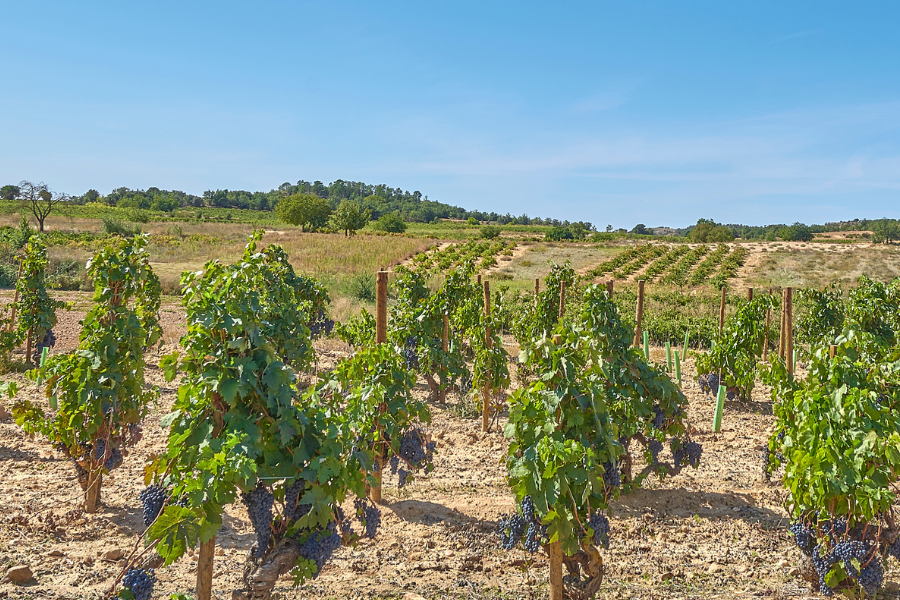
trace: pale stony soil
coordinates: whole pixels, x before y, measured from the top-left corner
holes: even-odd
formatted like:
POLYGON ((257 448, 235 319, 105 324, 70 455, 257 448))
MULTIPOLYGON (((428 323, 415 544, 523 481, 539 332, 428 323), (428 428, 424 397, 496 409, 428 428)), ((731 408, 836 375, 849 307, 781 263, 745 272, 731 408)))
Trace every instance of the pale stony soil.
MULTIPOLYGON (((619 499, 611 506, 612 543, 602 554, 607 573, 599 599, 688 598, 812 597, 794 569, 799 555, 789 538, 780 485, 761 480, 759 455, 772 424, 771 405, 760 388, 751 404, 727 403, 722 433, 711 433, 713 403, 693 382, 693 360, 683 365, 693 438, 704 445, 702 466, 661 481, 652 476, 641 490, 619 499)), ((398 491, 395 479, 386 482, 381 531, 376 540, 340 549, 319 578, 294 590, 286 577, 276 589, 281 598, 396 598, 415 593, 425 598, 547 598, 547 564, 544 555, 502 551, 495 529, 496 519, 514 509, 501 460, 507 446, 501 433, 480 434, 478 420, 453 417, 460 412, 433 405, 432 432, 439 443, 435 472, 398 491)), ((139 542, 142 527, 138 495, 143 486, 143 463, 164 446, 166 436, 158 421, 172 403, 176 389, 154 366, 148 370, 149 384, 161 386, 161 403, 144 426, 144 437, 119 469, 105 480, 101 512, 87 516, 78 510, 81 494, 70 465, 45 442, 28 438, 9 418, 0 422, 0 577, 11 565, 28 564, 35 579, 22 585, 0 580, 0 598, 85 598, 104 594, 122 568, 122 561, 103 558, 110 551, 130 552, 139 542)), ((215 561, 214 596, 227 600, 240 583, 244 557, 255 539, 243 506, 230 506, 217 540, 221 549, 215 561)), ((155 598, 167 598, 172 592, 193 593, 196 557, 186 556, 170 567, 159 569, 155 598)), ((73 348, 81 312, 61 314, 56 352, 73 348)), ((167 303, 162 314, 167 340, 176 340, 185 327, 179 306, 167 303)), ((343 355, 342 344, 327 341, 320 344, 320 367, 330 366, 343 355)), ((893 562, 887 578, 889 589, 896 590, 900 571, 893 562)), ((38 390, 26 385, 20 393, 34 399, 42 398, 38 390)), ((70 294, 84 308, 87 295, 70 294)), ((154 365, 159 360, 155 352, 148 357, 154 365)), ((21 374, 7 375, 23 382, 21 374)))

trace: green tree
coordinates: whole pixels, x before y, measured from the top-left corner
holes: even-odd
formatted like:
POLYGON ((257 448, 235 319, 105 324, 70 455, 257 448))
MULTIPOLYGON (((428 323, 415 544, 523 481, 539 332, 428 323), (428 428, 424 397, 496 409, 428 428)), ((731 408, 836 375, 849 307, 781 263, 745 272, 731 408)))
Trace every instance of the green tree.
POLYGON ((715 226, 715 223, 711 220, 700 218, 696 225, 690 233, 690 238, 693 243, 704 243, 708 242, 710 233, 715 226))
POLYGON ((645 235, 650 235, 653 233, 649 230, 648 230, 644 224, 638 224, 630 231, 634 234, 645 235))
POLYGON ((872 223, 870 228, 873 235, 873 241, 876 243, 890 243, 900 239, 900 225, 896 220, 883 219, 872 223))
POLYGON ((275 207, 276 214, 280 220, 286 223, 301 227, 302 231, 314 230, 325 227, 331 214, 331 208, 327 200, 311 193, 300 193, 281 199, 275 207))
POLYGON ((329 222, 331 227, 336 230, 344 232, 346 236, 350 236, 363 227, 370 221, 371 213, 368 209, 363 210, 360 204, 345 199, 332 214, 329 222))
POLYGON ((407 230, 407 225, 398 212, 393 212, 382 215, 373 226, 374 229, 391 233, 403 233, 407 230))
POLYGON ((716 226, 708 230, 707 241, 713 243, 729 242, 734 240, 734 233, 729 227, 723 226, 716 226))
POLYGON ((472 226, 476 226, 479 224, 478 220, 474 217, 469 217, 467 220, 467 225, 472 226))
POLYGON ((50 215, 57 204, 69 200, 69 196, 65 194, 55 193, 51 192, 47 186, 42 182, 37 184, 27 181, 23 181, 18 185, 19 189, 18 198, 23 210, 28 209, 38 222, 39 231, 43 233, 45 219, 50 215))
POLYGON ((0 197, 4 200, 13 200, 18 197, 20 190, 19 186, 11 185, 4 185, 0 190, 0 197))

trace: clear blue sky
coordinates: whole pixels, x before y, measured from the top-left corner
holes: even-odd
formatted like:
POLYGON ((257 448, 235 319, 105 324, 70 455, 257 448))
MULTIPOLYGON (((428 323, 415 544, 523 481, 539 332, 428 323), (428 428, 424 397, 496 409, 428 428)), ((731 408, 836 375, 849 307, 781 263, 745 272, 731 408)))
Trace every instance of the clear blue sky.
POLYGON ((115 187, 180 189, 198 194, 207 189, 269 190, 287 181, 344 179, 387 184, 468 208, 591 221, 598 226, 687 225, 702 217, 753 224, 900 216, 900 2, 850 2, 320 2, 6 2, 0 3, 0 75, 0 184, 42 179, 55 190, 79 194, 93 187, 105 194, 115 187))

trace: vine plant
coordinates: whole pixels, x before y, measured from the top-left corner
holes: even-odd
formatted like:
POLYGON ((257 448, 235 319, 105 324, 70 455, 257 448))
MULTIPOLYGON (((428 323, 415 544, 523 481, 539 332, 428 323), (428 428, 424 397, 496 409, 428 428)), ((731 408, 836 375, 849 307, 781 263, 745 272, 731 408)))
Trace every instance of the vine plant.
POLYGON ((42 348, 52 344, 52 327, 57 323, 56 310, 65 307, 66 303, 53 300, 49 295, 45 286, 46 269, 49 264, 47 249, 40 236, 32 236, 26 244, 23 258, 21 275, 16 282, 17 300, 14 310, 19 314, 15 343, 21 344, 24 340, 26 344, 26 362, 37 362, 32 352, 34 348, 33 342, 37 339, 36 355, 40 355, 42 348))
POLYGON ((317 576, 336 547, 353 538, 346 528, 340 505, 350 491, 363 498, 366 468, 372 464, 362 448, 351 449, 352 436, 345 416, 311 395, 298 403, 298 370, 312 361, 308 312, 316 308, 309 296, 310 285, 294 273, 281 247, 257 248, 261 233, 254 234, 238 264, 207 263, 202 271, 182 276, 189 331, 182 340, 184 356, 168 355, 161 364, 171 380, 179 369, 184 373, 173 410, 162 422, 171 429, 166 453, 148 467, 147 482, 164 491, 163 500, 144 521, 152 523, 147 533, 167 565, 181 556, 188 546, 202 545, 210 560, 198 573, 198 585, 208 597, 212 566, 211 544, 220 525, 224 506, 240 498, 245 503, 258 538, 243 574, 248 598, 269 598, 278 576, 292 570, 297 583, 317 576))
POLYGON ((144 387, 144 349, 160 339, 161 331, 158 320, 160 301, 160 282, 150 267, 146 237, 137 237, 100 250, 87 264, 87 271, 94 284, 94 308, 84 317, 77 350, 69 354, 50 356, 43 366, 28 373, 31 380, 46 387, 50 412, 28 400, 18 400, 13 407, 16 422, 30 433, 41 433, 73 459, 79 482, 85 491, 85 511, 96 512, 99 503, 103 474, 122 464, 124 450, 141 438, 140 423, 159 394, 157 389, 144 387))
POLYGON ((789 376, 783 363, 777 360, 763 375, 771 385, 777 423, 766 454, 768 472, 784 463, 783 483, 788 492, 786 506, 793 520, 791 531, 800 550, 807 558, 806 573, 814 589, 831 596, 835 590, 860 591, 873 598, 884 581, 884 562, 889 555, 900 561, 900 546, 896 508, 900 459, 900 350, 880 343, 873 333, 846 329, 837 339, 835 356, 831 359, 828 345, 819 345, 811 354, 807 378, 801 381, 789 376))

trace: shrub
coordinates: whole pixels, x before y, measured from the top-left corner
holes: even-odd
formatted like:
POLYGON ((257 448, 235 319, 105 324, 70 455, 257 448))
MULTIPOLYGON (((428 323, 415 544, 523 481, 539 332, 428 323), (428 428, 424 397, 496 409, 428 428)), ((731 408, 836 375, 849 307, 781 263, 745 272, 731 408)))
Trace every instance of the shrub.
POLYGON ((480 237, 484 239, 493 239, 499 236, 501 232, 500 227, 487 225, 481 228, 480 233, 480 237))
POLYGON ((404 233, 407 228, 407 224, 402 218, 398 212, 393 212, 382 215, 372 226, 376 230, 391 233, 404 233))

